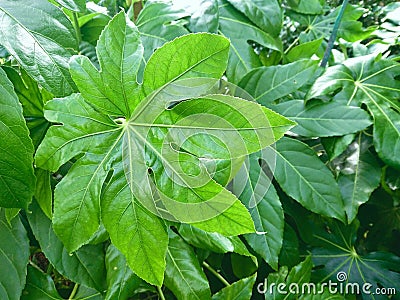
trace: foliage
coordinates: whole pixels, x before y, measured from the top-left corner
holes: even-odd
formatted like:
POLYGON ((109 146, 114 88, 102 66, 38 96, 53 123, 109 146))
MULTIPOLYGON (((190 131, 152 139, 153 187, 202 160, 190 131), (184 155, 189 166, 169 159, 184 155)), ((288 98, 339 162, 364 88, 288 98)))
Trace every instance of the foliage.
POLYGON ((399 3, 351 3, 345 8, 333 49, 327 44, 341 8, 335 1, 269 0, 205 0, 193 1, 171 0, 126 1, 108 0, 87 1, 79 0, 0 0, 0 235, 0 299, 9 299, 214 299, 357 298, 323 288, 325 282, 342 280, 343 273, 348 283, 371 284, 371 288, 394 288, 400 294, 400 191, 400 126, 399 3), (323 292, 319 295, 300 293, 283 295, 274 290, 259 291, 265 282, 276 284, 312 283, 323 292), (327 68, 318 67, 325 51, 332 52, 327 68))

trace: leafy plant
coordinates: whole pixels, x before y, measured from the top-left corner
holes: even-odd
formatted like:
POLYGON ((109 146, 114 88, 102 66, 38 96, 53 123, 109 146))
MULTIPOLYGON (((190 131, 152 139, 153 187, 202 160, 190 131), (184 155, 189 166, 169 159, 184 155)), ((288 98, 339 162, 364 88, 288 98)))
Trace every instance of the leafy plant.
POLYGON ((0 237, 0 299, 7 299, 255 299, 397 298, 400 291, 399 199, 400 141, 400 78, 397 3, 363 6, 355 1, 342 7, 334 1, 220 0, 183 1, 179 0, 118 1, 36 0, 30 3, 20 0, 0 0, 0 237), (349 284, 370 284, 373 291, 384 290, 387 295, 335 293, 323 284, 341 281, 344 275, 349 284), (312 283, 322 293, 314 294, 301 291, 285 295, 270 286, 289 286, 312 283), (324 53, 327 59, 328 67, 320 67, 324 53))

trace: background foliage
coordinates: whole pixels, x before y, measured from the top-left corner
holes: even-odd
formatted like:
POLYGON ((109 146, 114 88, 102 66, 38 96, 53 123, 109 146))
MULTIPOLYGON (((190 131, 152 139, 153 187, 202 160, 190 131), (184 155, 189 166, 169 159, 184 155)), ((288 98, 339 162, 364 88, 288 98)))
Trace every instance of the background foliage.
MULTIPOLYGON (((349 282, 370 283, 375 287, 397 289, 396 300, 400 294, 400 58, 400 3, 393 1, 350 1, 344 12, 327 68, 319 67, 341 7, 341 1, 307 0, 201 0, 197 1, 63 0, 0 0, 0 267, 0 299, 217 299, 344 298, 340 295, 298 295, 260 294, 256 289, 261 282, 291 283, 336 281, 337 272, 346 272, 349 282), (143 177, 158 182, 157 189, 169 196, 177 192, 161 180, 167 171, 154 164, 149 174, 144 161, 155 161, 159 139, 168 135, 161 128, 156 134, 138 133, 139 116, 131 116, 137 107, 158 108, 151 100, 141 101, 161 87, 173 86, 176 77, 222 78, 241 87, 263 106, 250 103, 247 110, 240 110, 240 102, 233 102, 230 110, 214 109, 232 98, 206 97, 178 104, 169 111, 163 102, 161 110, 165 110, 155 122, 172 127, 182 114, 201 110, 227 119, 238 129, 250 125, 257 134, 262 134, 262 126, 239 124, 232 111, 257 114, 261 123, 268 119, 277 142, 272 148, 266 140, 243 153, 249 155, 235 179, 249 178, 242 190, 223 171, 236 165, 215 142, 200 150, 192 146, 200 141, 195 140, 184 150, 198 157, 209 152, 219 159, 218 171, 206 193, 187 196, 191 186, 179 190, 182 199, 205 201, 210 193, 222 192, 236 203, 226 214, 200 224, 180 223, 165 221, 147 211, 128 186, 141 180, 138 176, 130 183, 125 179, 122 150, 126 136, 136 136, 136 144, 146 149, 147 156, 129 164, 143 171, 143 177), (121 119, 131 125, 124 128, 121 119)), ((362 296, 385 300, 388 296, 362 296)), ((356 295, 346 295, 345 299, 356 299, 356 295)))

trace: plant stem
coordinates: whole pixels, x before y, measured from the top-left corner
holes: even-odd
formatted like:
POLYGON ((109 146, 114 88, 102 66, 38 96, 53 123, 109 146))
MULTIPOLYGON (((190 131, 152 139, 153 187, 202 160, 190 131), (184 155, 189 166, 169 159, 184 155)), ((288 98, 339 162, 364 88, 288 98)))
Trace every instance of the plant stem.
POLYGON ((156 287, 159 295, 161 299, 162 300, 166 300, 166 299, 162 291, 161 287, 158 286, 156 287))
POLYGON ((230 283, 219 273, 208 264, 204 261, 202 262, 204 263, 202 263, 204 267, 208 270, 221 281, 224 285, 229 286, 230 286, 230 283))
POLYGON ((73 300, 77 292, 79 285, 80 284, 76 283, 68 299, 71 300, 73 300))
POLYGON ((78 44, 80 44, 82 40, 79 24, 78 19, 77 13, 75 11, 73 14, 73 19, 76 35, 78 40, 78 44))
POLYGON ((333 30, 330 36, 328 43, 328 45, 321 63, 321 67, 326 67, 327 64, 330 56, 331 55, 331 51, 334 45, 339 27, 346 8, 348 4, 349 0, 344 0, 341 7, 340 11, 336 19, 333 30))

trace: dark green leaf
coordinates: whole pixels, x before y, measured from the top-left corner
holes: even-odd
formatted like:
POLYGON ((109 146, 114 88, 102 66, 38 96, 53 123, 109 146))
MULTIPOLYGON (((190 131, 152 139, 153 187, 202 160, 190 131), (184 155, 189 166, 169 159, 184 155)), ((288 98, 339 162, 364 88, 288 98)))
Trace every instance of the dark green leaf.
POLYGON ((227 70, 227 75, 229 82, 238 83, 244 75, 253 69, 262 65, 260 59, 253 48, 252 43, 256 43, 264 47, 281 52, 282 48, 281 40, 273 38, 273 37, 257 27, 241 13, 225 0, 219 0, 219 32, 231 40, 231 49, 229 57, 229 62, 227 70), (243 34, 245 31, 245 39, 243 34))
POLYGON ((270 107, 275 111, 296 122, 298 125, 294 127, 291 131, 299 135, 307 137, 318 137, 339 136, 360 131, 372 124, 368 113, 359 108, 345 105, 333 102, 327 103, 316 101, 307 104, 306 106, 303 100, 291 100, 270 107))
POLYGON ((293 48, 289 51, 285 57, 285 59, 289 62, 294 62, 301 59, 311 58, 317 52, 321 45, 324 38, 320 38, 309 42, 303 43, 293 48))
POLYGON ((125 300, 129 298, 133 293, 140 285, 141 281, 132 271, 127 265, 125 257, 118 250, 115 246, 111 245, 107 249, 106 257, 107 281, 107 293, 105 299, 111 300, 114 299, 125 300))
POLYGON ((6 300, 19 300, 26 281, 27 264, 29 259, 29 241, 24 227, 19 218, 14 218, 11 222, 11 226, 6 219, 4 209, 0 209, 0 264, 1 268, 0 277, 0 298, 6 300))
POLYGON ((170 231, 169 234, 169 242, 166 260, 167 264, 164 283, 175 295, 179 299, 200 299, 198 300, 206 299, 210 299, 211 295, 209 284, 207 279, 192 248, 174 232, 170 231))
POLYGON ((240 81, 239 86, 243 88, 247 91, 260 103, 265 104, 269 104, 276 100, 296 91, 308 81, 314 74, 317 68, 317 61, 301 60, 290 64, 267 67, 260 67, 250 72, 240 81))
POLYGON ((22 108, 13 89, 13 85, 7 77, 6 73, 0 67, 0 104, 1 108, 0 113, 0 139, 2 142, 0 145, 0 207, 21 208, 27 209, 33 195, 35 186, 35 177, 33 171, 33 156, 34 150, 22 112, 22 108))
POLYGON ((260 165, 260 161, 263 157, 262 153, 256 153, 249 156, 234 180, 233 190, 235 194, 239 185, 241 190, 244 181, 246 185, 240 195, 238 195, 240 200, 246 205, 253 219, 257 233, 253 233, 245 235, 245 239, 253 250, 275 269, 278 269, 278 256, 282 246, 284 223, 284 219, 283 210, 278 196, 271 182, 271 179, 265 174, 260 165), (234 185, 238 180, 239 184, 234 185))
POLYGON ((88 245, 84 246, 76 252, 69 254, 61 242, 54 233, 51 222, 41 210, 37 204, 33 202, 30 207, 32 213, 27 214, 29 223, 36 238, 39 242, 42 251, 50 262, 60 274, 73 281, 91 287, 95 288, 99 291, 104 291, 104 278, 103 274, 105 273, 103 245, 88 245))
POLYGON ((240 280, 224 288, 217 293, 212 296, 212 300, 223 300, 227 299, 234 300, 246 300, 251 299, 253 286, 256 280, 256 275, 258 274, 254 274, 253 276, 246 278, 240 280))
POLYGON ((242 1, 238 0, 228 0, 233 6, 245 15, 254 23, 264 31, 269 33, 273 36, 278 36, 281 30, 282 22, 282 14, 280 2, 279 4, 277 0, 264 1, 262 0, 246 0, 242 1))
POLYGON ((47 300, 52 299, 59 300, 63 299, 58 293, 55 286, 53 281, 50 275, 46 274, 34 267, 28 266, 27 282, 21 298, 23 300, 47 300))
POLYGON ((65 14, 59 9, 45 0, 37 0, 29 2, 22 0, 9 1, 0 0, 0 17, 2 25, 14 29, 12 30, 3 30, 0 34, 0 44, 5 47, 10 54, 14 56, 27 72, 43 86, 56 96, 65 96, 70 94, 76 89, 68 71, 68 61, 72 54, 77 50, 78 46, 74 28, 65 14), (30 14, 26 13, 28 10, 30 14))
POLYGON ((339 188, 332 174, 329 170, 316 155, 314 151, 305 144, 294 139, 287 138, 283 138, 276 143, 276 150, 271 147, 267 150, 276 152, 276 166, 274 175, 279 184, 286 193, 308 209, 312 211, 329 217, 333 217, 343 221, 345 221, 344 205, 341 197, 339 188))

